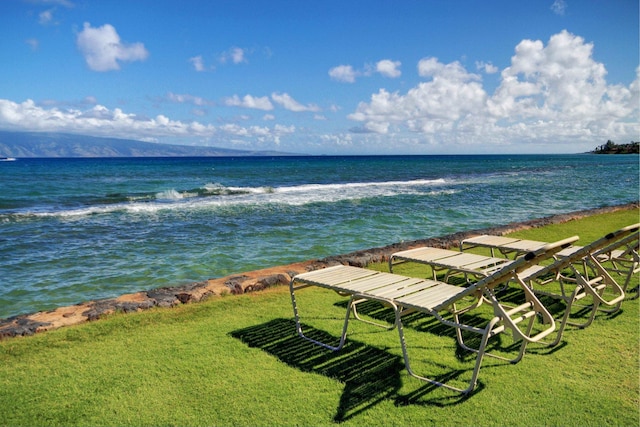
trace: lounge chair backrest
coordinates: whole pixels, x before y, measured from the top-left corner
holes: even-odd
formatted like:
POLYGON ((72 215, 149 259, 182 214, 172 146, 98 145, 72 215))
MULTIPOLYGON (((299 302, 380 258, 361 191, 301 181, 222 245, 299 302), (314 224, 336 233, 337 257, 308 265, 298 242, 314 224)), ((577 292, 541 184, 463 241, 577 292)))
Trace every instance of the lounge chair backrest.
POLYGON ((616 231, 609 233, 603 237, 585 246, 579 247, 568 255, 561 257, 553 263, 541 269, 536 270, 534 274, 523 278, 526 282, 536 277, 543 276, 550 272, 555 272, 563 269, 568 266, 585 258, 590 255, 596 254, 599 252, 608 250, 619 247, 633 240, 639 238, 637 234, 640 227, 640 224, 634 224, 620 229, 616 231))
MULTIPOLYGON (((596 255, 599 253, 606 253, 611 251, 625 246, 629 244, 635 240, 637 241, 640 236, 638 232, 640 229, 640 223, 623 228, 617 231, 617 236, 615 240, 610 240, 611 243, 607 246, 601 249, 597 249, 596 255)), ((637 243, 631 247, 637 248, 637 243)))
POLYGON ((627 226, 622 228, 616 231, 609 233, 602 238, 595 241, 589 245, 585 246, 586 247, 592 249, 588 252, 593 253, 599 250, 604 247, 608 247, 612 245, 618 246, 623 243, 619 240, 629 237, 629 241, 633 240, 633 234, 638 232, 640 228, 640 223, 627 226))
POLYGON ((577 236, 574 236, 555 242, 547 244, 516 259, 499 270, 468 287, 465 291, 460 293, 453 298, 442 303, 438 307, 444 307, 451 304, 465 296, 476 294, 486 289, 491 289, 511 279, 519 272, 533 265, 539 264, 542 261, 551 257, 556 253, 570 246, 580 238, 577 236))

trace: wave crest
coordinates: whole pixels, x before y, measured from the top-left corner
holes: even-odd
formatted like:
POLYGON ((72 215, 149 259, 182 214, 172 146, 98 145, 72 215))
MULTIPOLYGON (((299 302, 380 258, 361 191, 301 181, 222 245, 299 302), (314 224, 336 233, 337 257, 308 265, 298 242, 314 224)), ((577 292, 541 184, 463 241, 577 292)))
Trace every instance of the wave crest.
POLYGON ((122 194, 110 194, 99 200, 87 199, 85 205, 77 208, 56 210, 44 209, 33 209, 29 211, 13 212, 9 214, 14 219, 18 216, 49 216, 72 217, 120 212, 138 213, 152 213, 169 209, 180 210, 235 205, 249 205, 262 206, 271 204, 300 205, 315 203, 334 203, 347 200, 408 195, 432 197, 444 194, 451 194, 452 189, 444 179, 425 180, 421 179, 408 181, 358 182, 319 184, 305 184, 276 187, 265 186, 257 187, 228 187, 218 183, 208 183, 199 188, 183 190, 169 189, 154 193, 122 194), (448 187, 434 190, 434 187, 448 187))

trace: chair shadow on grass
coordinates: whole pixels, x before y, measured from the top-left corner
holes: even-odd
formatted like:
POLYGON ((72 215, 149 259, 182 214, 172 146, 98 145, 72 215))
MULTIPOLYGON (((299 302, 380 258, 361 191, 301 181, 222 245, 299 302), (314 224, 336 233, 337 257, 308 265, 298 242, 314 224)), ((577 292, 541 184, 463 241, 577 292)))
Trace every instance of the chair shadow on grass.
MULTIPOLYGON (((434 317, 416 312, 402 317, 402 322, 405 329, 409 328, 419 332, 439 336, 448 336, 452 341, 456 342, 455 332, 453 328, 442 323, 434 317)), ((359 314, 372 318, 379 322, 386 322, 391 326, 395 321, 395 314, 393 310, 374 301, 368 301, 359 304, 357 309, 359 314)), ((487 344, 487 352, 497 351, 509 353, 518 351, 520 343, 514 343, 510 338, 500 335, 490 340, 487 344)), ((462 362, 474 362, 476 358, 476 353, 470 352, 456 345, 455 354, 457 359, 462 362)), ((465 324, 484 329, 487 321, 485 317, 467 314, 464 317, 465 324)), ((462 332, 466 343, 475 348, 479 346, 481 337, 477 334, 462 332)), ((483 362, 483 371, 495 359, 485 358, 483 362)), ((346 309, 347 302, 339 301, 335 305, 346 309)), ((416 349, 416 342, 410 346, 416 349)), ((428 340, 428 335, 423 340, 428 340)))
MULTIPOLYGON (((402 384, 401 373, 405 368, 402 357, 385 350, 348 338, 341 351, 330 351, 301 338, 296 332, 295 322, 291 319, 277 318, 265 323, 233 331, 229 334, 251 347, 258 348, 276 357, 285 363, 302 371, 320 374, 345 384, 333 421, 340 422, 348 420, 385 400, 390 400, 399 406, 414 404, 434 404, 443 405, 457 403, 469 397, 456 395, 437 399, 431 402, 417 401, 431 391, 440 387, 426 384, 406 397, 400 394, 402 384)), ((306 336, 322 342, 337 343, 339 338, 308 325, 303 325, 306 336)), ((440 381, 454 379, 467 372, 466 370, 455 370, 434 378, 440 381)))

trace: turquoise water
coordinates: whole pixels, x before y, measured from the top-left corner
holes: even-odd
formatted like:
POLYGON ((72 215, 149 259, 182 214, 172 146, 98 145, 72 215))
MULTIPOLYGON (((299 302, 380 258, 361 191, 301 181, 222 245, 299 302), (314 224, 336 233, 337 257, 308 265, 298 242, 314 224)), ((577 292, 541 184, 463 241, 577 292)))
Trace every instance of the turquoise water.
POLYGON ((165 286, 173 286, 241 272, 418 239, 567 212, 636 201, 639 193, 638 156, 554 155, 486 156, 293 157, 241 158, 25 159, 0 163, 0 318, 165 286))

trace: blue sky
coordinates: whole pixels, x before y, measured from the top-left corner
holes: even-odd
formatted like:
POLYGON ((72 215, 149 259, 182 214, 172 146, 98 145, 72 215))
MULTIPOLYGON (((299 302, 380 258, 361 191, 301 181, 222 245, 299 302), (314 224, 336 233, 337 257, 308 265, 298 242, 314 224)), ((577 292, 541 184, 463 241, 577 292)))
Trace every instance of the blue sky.
POLYGON ((242 0, 0 0, 0 130, 61 132, 135 139, 154 142, 314 154, 464 154, 487 153, 570 153, 590 150, 610 139, 620 143, 640 140, 639 15, 638 0, 391 0, 255 1, 242 0))

